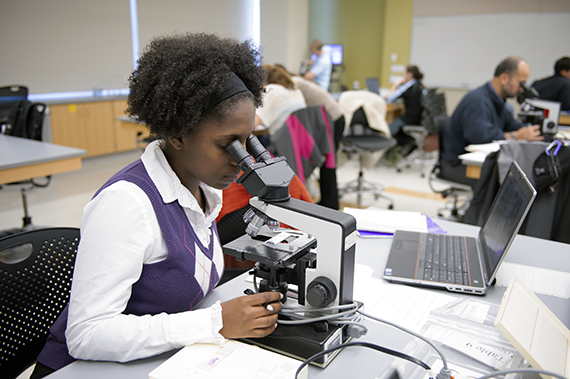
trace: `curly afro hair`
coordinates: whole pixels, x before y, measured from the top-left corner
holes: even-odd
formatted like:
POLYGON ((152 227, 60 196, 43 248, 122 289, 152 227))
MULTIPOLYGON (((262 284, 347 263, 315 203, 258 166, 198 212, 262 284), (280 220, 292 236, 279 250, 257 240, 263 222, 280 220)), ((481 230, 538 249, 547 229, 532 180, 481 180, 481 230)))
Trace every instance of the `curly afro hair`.
POLYGON ((259 52, 250 41, 241 42, 230 38, 222 38, 216 35, 200 33, 196 34, 188 34, 163 37, 154 40, 147 46, 138 63, 138 67, 129 78, 128 114, 135 117, 149 128, 152 134, 160 138, 188 136, 200 122, 213 118, 217 120, 223 119, 232 106, 243 99, 250 99, 257 108, 261 105, 266 75, 264 69, 260 66, 261 58, 259 52), (232 71, 244 82, 249 91, 240 93, 216 105, 211 105, 217 95, 223 91, 232 71))

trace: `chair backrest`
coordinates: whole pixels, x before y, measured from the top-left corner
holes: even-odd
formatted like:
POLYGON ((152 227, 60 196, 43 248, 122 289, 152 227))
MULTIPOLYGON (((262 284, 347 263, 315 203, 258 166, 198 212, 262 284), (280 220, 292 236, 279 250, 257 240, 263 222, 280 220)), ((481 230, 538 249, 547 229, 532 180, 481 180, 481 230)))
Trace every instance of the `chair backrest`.
POLYGON ((28 89, 26 86, 16 85, 11 85, 13 86, 0 87, 0 124, 6 121, 11 110, 14 105, 23 100, 27 100, 28 93, 28 89))
POLYGON ((346 136, 380 136, 381 134, 380 132, 370 127, 366 114, 362 106, 354 112, 352 117, 347 131, 346 136))
POLYGON ((68 303, 76 254, 80 236, 78 228, 44 228, 16 234, 0 239, 0 330, 0 378, 15 378, 35 361, 46 340, 51 326, 68 303))
POLYGON ((429 89, 425 89, 421 98, 421 102, 423 107, 422 114, 422 124, 429 134, 438 134, 443 128, 448 118, 446 108, 445 97, 445 93, 439 93, 437 88, 433 88, 429 89))
POLYGON ((272 135, 269 150, 274 156, 285 156, 289 165, 304 184, 315 168, 324 165, 330 168, 335 168, 335 157, 333 135, 333 125, 331 117, 323 106, 311 106, 294 111, 287 119, 285 124, 272 135))

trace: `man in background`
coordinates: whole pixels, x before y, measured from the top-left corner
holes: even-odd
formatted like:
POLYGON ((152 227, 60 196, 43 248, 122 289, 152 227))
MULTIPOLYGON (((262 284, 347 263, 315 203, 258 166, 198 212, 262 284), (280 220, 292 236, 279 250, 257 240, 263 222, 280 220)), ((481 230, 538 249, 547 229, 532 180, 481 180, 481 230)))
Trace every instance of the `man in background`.
POLYGON ((462 164, 458 156, 466 152, 465 147, 471 144, 478 144, 489 143, 495 140, 508 140, 512 139, 521 140, 542 140, 539 125, 525 126, 514 119, 512 112, 508 111, 505 106, 507 98, 514 98, 522 89, 521 84, 528 79, 530 72, 528 64, 520 58, 512 56, 505 59, 496 67, 494 75, 491 81, 465 95, 446 124, 443 131, 441 151, 441 166, 440 177, 452 181, 469 185, 474 187, 478 180, 465 177, 466 166, 462 164))
POLYGON ((566 56, 556 61, 554 68, 554 75, 534 82, 532 86, 538 91, 540 99, 556 101, 561 103, 561 110, 570 111, 570 57, 566 56))
POLYGON ((310 46, 311 54, 316 55, 317 59, 313 62, 310 62, 310 69, 304 74, 304 78, 313 81, 320 86, 323 90, 328 91, 332 70, 332 63, 330 55, 323 50, 323 42, 317 39, 312 42, 310 46))

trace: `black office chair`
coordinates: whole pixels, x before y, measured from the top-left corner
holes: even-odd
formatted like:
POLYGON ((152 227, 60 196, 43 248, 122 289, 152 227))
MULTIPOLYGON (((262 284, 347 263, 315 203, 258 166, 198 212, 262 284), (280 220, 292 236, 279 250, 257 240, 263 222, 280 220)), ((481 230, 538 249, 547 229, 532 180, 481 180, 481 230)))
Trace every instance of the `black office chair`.
POLYGON ((441 158, 442 146, 443 126, 438 133, 439 146, 438 159, 431 172, 428 179, 428 183, 433 192, 439 194, 448 201, 443 208, 438 209, 438 216, 444 218, 455 221, 462 221, 463 217, 469 206, 473 195, 473 191, 471 187, 467 185, 451 181, 441 176, 441 158), (444 214, 449 212, 449 215, 444 214))
POLYGON ((16 234, 0 239, 0 330, 0 377, 7 379, 15 378, 35 362, 37 356, 45 344, 51 326, 68 303, 74 266, 80 235, 79 228, 45 228, 16 234))
POLYGON ((27 100, 28 94, 28 89, 26 86, 18 85, 13 85, 11 86, 0 87, 0 125, 4 125, 8 119, 10 112, 14 106, 23 100, 27 100))
MULTIPOLYGON (((42 131, 45 112, 47 108, 46 104, 27 101, 28 91, 28 87, 17 85, 0 88, 0 133, 13 136, 40 141, 42 140, 42 131)), ((0 185, 0 189, 12 187, 17 187, 20 189, 23 207, 23 224, 21 228, 16 228, 0 232, 0 237, 31 229, 33 228, 31 217, 28 212, 27 198, 26 193, 36 188, 43 188, 48 186, 52 176, 47 176, 39 180, 32 178, 22 181, 4 184, 0 185)))
POLYGON ((348 155, 357 154, 359 159, 359 169, 358 178, 338 188, 339 197, 349 193, 357 193, 357 199, 358 207, 362 209, 362 194, 372 194, 375 199, 382 198, 389 202, 388 209, 393 209, 394 205, 393 200, 382 194, 384 187, 379 184, 372 183, 364 179, 364 160, 366 155, 377 152, 386 150, 396 145, 396 140, 392 138, 387 138, 382 134, 369 126, 364 110, 360 108, 353 113, 348 133, 340 141, 341 149, 348 155))
POLYGON ((445 98, 444 93, 439 93, 437 88, 424 89, 421 99, 421 103, 423 108, 421 118, 421 125, 405 125, 402 129, 405 133, 414 138, 416 149, 402 161, 396 164, 396 169, 399 173, 405 167, 410 167, 412 163, 420 165, 420 174, 422 178, 425 177, 425 171, 427 167, 436 163, 438 161, 430 154, 439 148, 437 133, 444 127, 447 117, 445 98), (429 146, 431 143, 426 143, 431 136, 435 137, 429 141, 433 141, 435 146, 429 146))

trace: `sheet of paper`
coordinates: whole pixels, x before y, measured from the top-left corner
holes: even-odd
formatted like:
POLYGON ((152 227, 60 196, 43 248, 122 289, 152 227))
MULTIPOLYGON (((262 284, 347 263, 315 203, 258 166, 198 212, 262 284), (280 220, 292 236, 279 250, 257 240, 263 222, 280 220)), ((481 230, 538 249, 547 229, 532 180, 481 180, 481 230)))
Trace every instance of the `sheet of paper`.
POLYGON ((566 299, 570 299, 570 273, 547 269, 507 262, 503 262, 496 277, 497 281, 496 285, 507 287, 513 277, 517 276, 535 293, 554 296, 566 299))
POLYGON ((483 324, 486 318, 489 311, 491 304, 479 301, 471 301, 467 300, 462 302, 458 305, 448 310, 446 314, 482 324, 483 324))
POLYGON ((510 367, 515 357, 515 352, 487 343, 484 337, 479 338, 468 333, 461 333, 456 331, 452 332, 447 328, 442 325, 432 325, 429 332, 429 337, 434 341, 440 342, 478 361, 488 366, 499 370, 503 370, 510 367))
POLYGON ((431 311, 457 299, 455 297, 448 295, 443 292, 425 290, 404 285, 398 284, 391 284, 382 279, 374 278, 360 278, 356 277, 355 282, 354 294, 353 299, 364 302, 364 306, 365 312, 373 316, 395 323, 413 331, 419 332, 426 322, 431 311))
POLYGON ((397 230, 405 230, 421 232, 427 232, 427 221, 424 215, 419 212, 393 211, 374 208, 362 209, 345 207, 343 211, 354 216, 357 222, 357 230, 389 233, 393 233, 397 230))
POLYGON ((487 154, 500 150, 500 147, 501 143, 499 142, 490 142, 492 143, 482 144, 472 144, 465 147, 466 152, 467 151, 474 152, 481 152, 487 154))
POLYGON ((482 165, 486 158, 488 154, 489 153, 479 152, 469 152, 471 153, 462 154, 457 157, 463 162, 461 163, 468 165, 470 164, 475 165, 482 165))
MULTIPOLYGON (((210 378, 241 378, 246 379, 255 378, 278 379, 291 379, 295 378, 295 372, 300 365, 301 361, 254 346, 233 340, 229 340, 224 346, 209 344, 195 344, 185 347, 163 363, 149 374, 149 379, 176 379, 199 378, 205 379, 210 378)), ((300 377, 307 378, 306 366, 301 373, 300 377)))

